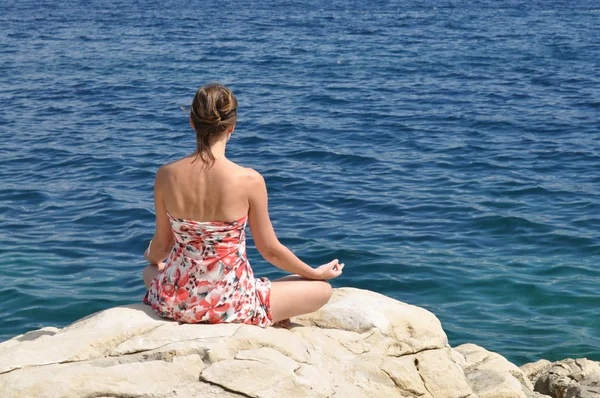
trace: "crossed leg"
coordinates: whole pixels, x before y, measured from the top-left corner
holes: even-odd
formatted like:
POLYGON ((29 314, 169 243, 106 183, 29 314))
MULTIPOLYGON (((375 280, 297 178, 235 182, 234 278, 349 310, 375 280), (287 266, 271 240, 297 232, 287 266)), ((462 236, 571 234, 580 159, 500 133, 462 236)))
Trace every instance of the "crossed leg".
POLYGON ((158 273, 164 268, 164 263, 160 262, 158 265, 154 264, 149 264, 143 271, 143 277, 144 283, 147 289, 149 289, 151 281, 155 278, 158 273))
MULTIPOLYGON (((271 294, 270 299, 273 322, 285 327, 289 322, 289 318, 313 312, 318 310, 328 302, 332 293, 332 287, 328 282, 320 280, 310 280, 297 275, 292 275, 271 281, 271 294)), ((163 263, 158 265, 150 264, 143 271, 143 277, 144 283, 148 289, 151 282, 164 267, 163 263)))
POLYGON ((292 317, 313 312, 319 309, 329 301, 332 293, 332 287, 328 282, 320 280, 310 280, 297 275, 293 275, 271 281, 271 297, 270 299, 273 322, 284 326, 286 320, 292 317))

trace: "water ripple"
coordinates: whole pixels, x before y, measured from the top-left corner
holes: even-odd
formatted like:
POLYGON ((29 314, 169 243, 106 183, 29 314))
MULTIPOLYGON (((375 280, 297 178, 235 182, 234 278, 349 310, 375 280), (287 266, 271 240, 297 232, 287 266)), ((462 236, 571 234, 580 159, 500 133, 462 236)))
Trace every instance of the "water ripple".
MULTIPOLYGON (((344 275, 334 285, 367 288, 431 310, 440 318, 453 345, 474 341, 519 363, 543 358, 586 357, 600 361, 600 324, 597 320, 600 247, 600 225, 598 108, 600 103, 598 8, 592 1, 477 2, 367 3, 355 1, 240 5, 230 0, 183 7, 179 3, 1 1, 4 12, 0 16, 0 97, 4 105, 0 110, 0 229, 3 282, 0 288, 0 340, 45 325, 63 326, 94 311, 140 300, 144 291, 141 279, 142 253, 153 232, 152 180, 158 166, 193 151, 194 139, 187 120, 176 105, 189 102, 199 84, 216 80, 232 86, 240 101, 239 122, 228 149, 230 158, 262 172, 268 183, 272 221, 281 240, 312 265, 337 257, 347 264, 344 275), (206 21, 206 7, 232 11, 221 15, 218 29, 206 21)), ((273 278, 283 274, 265 263, 249 240, 249 258, 256 272, 273 278)))

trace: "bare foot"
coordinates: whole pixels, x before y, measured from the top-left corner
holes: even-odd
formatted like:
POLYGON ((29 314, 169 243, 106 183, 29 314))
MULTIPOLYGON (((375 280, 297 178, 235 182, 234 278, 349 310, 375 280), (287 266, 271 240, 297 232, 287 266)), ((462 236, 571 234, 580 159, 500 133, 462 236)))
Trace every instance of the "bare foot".
POLYGON ((272 325, 275 327, 287 328, 290 326, 291 322, 292 321, 288 318, 277 322, 272 325))

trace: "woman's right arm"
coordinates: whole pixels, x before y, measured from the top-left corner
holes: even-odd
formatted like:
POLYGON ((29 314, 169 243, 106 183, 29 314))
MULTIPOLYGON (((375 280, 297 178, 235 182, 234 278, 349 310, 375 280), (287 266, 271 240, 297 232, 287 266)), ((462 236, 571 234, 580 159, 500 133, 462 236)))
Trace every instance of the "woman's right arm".
POLYGON ((269 216, 268 207, 268 198, 265 181, 261 175, 254 170, 250 170, 248 195, 249 201, 249 224, 251 233, 257 249, 266 260, 281 269, 291 273, 297 274, 309 279, 331 279, 340 275, 344 265, 339 263, 336 259, 315 269, 302 261, 296 256, 286 247, 280 243, 275 233, 269 216))

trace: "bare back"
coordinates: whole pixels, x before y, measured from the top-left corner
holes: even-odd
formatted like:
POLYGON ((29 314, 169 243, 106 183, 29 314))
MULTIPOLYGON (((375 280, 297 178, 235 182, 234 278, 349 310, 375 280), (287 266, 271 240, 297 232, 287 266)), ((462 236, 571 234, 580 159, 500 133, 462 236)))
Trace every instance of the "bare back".
POLYGON ((208 168, 199 160, 193 162, 194 156, 187 157, 161 167, 157 176, 157 182, 168 212, 174 217, 198 221, 232 221, 237 220, 248 214, 249 207, 248 192, 248 181, 253 170, 239 166, 225 158, 218 159, 212 167, 208 168))

